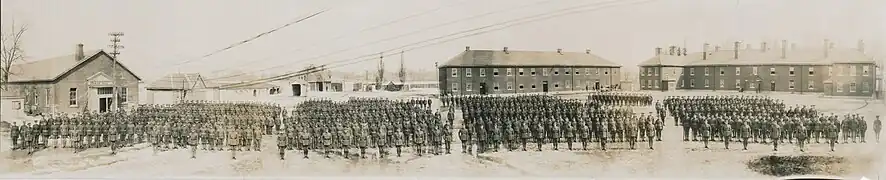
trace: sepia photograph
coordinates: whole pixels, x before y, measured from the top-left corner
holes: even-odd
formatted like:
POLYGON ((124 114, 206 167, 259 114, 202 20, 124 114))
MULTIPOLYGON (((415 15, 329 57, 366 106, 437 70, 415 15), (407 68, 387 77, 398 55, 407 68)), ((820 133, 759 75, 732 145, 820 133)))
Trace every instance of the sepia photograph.
POLYGON ((251 0, 0 0, 0 174, 0 179, 484 179, 771 179, 880 180, 886 172, 886 142, 881 143, 882 120, 886 118, 886 0, 251 0))

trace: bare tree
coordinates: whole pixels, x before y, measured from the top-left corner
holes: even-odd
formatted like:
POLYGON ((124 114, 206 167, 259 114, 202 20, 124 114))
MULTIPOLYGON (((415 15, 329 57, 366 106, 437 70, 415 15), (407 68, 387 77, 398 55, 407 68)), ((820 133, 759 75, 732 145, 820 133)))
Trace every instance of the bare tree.
POLYGON ((5 89, 10 75, 16 75, 10 71, 13 64, 18 61, 23 61, 25 57, 23 48, 22 47, 22 38, 28 28, 26 24, 21 25, 17 26, 13 20, 9 29, 9 31, 0 31, 0 42, 2 42, 2 48, 0 48, 0 89, 5 89))

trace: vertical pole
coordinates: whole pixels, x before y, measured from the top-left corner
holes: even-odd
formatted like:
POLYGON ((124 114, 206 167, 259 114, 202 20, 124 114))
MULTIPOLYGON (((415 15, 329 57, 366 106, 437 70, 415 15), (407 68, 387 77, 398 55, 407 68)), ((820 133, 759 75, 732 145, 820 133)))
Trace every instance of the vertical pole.
POLYGON ((120 103, 119 101, 118 82, 118 78, 116 69, 117 63, 117 55, 120 55, 119 50, 125 48, 121 45, 119 45, 120 41, 120 37, 125 34, 122 32, 112 32, 108 34, 112 37, 111 40, 112 44, 108 46, 111 47, 113 51, 110 53, 112 56, 112 63, 111 68, 112 72, 111 77, 112 75, 112 88, 113 100, 110 108, 115 111, 119 108, 120 103))

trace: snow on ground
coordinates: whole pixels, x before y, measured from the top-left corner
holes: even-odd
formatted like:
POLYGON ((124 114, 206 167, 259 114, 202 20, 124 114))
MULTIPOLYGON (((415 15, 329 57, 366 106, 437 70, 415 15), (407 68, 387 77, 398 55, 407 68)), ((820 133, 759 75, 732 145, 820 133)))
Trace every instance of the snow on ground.
MULTIPOLYGON (((746 162, 761 156, 774 155, 821 155, 846 157, 849 162, 835 167, 838 175, 846 177, 875 176, 884 169, 884 143, 874 144, 873 132, 868 132, 868 144, 839 144, 836 152, 828 152, 827 144, 809 144, 805 153, 799 152, 794 145, 788 144, 781 145, 778 152, 771 151, 771 146, 762 144, 751 144, 748 151, 741 151, 741 143, 731 143, 731 150, 725 150, 723 143, 712 143, 705 150, 701 142, 682 142, 682 132, 678 127, 667 126, 664 141, 654 143, 655 150, 648 150, 646 142, 638 142, 636 150, 626 150, 627 144, 619 143, 607 145, 609 151, 601 151, 596 144, 589 145, 590 151, 565 151, 565 142, 559 151, 553 151, 551 146, 546 146, 544 152, 503 151, 475 156, 460 153, 460 145, 453 144, 453 154, 421 157, 414 156, 411 150, 405 150, 402 157, 389 156, 383 159, 377 158, 375 150, 368 150, 368 159, 346 159, 337 154, 328 159, 315 152, 310 152, 310 159, 303 159, 298 151, 288 151, 286 160, 278 160, 274 136, 266 136, 262 152, 238 152, 238 160, 231 160, 229 152, 213 152, 199 151, 196 159, 189 159, 189 151, 181 149, 156 153, 144 145, 124 149, 115 156, 108 155, 108 149, 93 149, 74 154, 69 150, 44 150, 30 156, 20 152, 1 151, 3 160, 0 164, 0 178, 74 178, 101 178, 199 176, 203 177, 264 176, 423 176, 450 177, 482 176, 529 177, 535 176, 548 177, 636 178, 641 177, 676 178, 710 178, 725 177, 748 178, 769 178, 747 168, 746 162)), ((880 102, 843 98, 823 98, 816 95, 806 95, 779 93, 770 93, 765 95, 783 99, 789 104, 809 104, 825 111, 838 113, 853 112, 861 114, 871 120, 874 114, 883 115, 886 105, 880 102)), ((314 93, 315 97, 276 97, 267 101, 293 105, 308 98, 324 97, 344 100, 348 97, 375 97, 408 98, 423 96, 428 93, 359 92, 355 93, 314 93)), ((672 95, 735 94, 720 92, 652 92, 657 99, 672 95)), ((585 94, 563 95, 573 98, 584 98, 585 94)), ((8 143, 8 135, 3 135, 0 146, 8 143)), ((356 156, 357 150, 351 150, 352 156, 356 156)))

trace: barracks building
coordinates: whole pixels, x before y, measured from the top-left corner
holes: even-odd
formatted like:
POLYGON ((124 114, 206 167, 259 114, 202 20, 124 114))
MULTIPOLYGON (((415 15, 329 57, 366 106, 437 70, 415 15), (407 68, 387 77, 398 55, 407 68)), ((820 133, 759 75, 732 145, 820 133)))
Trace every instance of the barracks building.
POLYGON ((748 91, 810 92, 836 96, 871 96, 877 93, 876 75, 877 65, 872 57, 865 55, 863 41, 859 41, 857 48, 836 48, 832 42, 826 40, 821 48, 800 48, 783 40, 778 47, 772 48, 765 42, 760 44, 758 49, 748 43, 744 49, 741 42, 735 42, 729 49, 704 44, 703 52, 687 53, 685 48, 671 47, 665 51, 656 47, 655 57, 640 63, 639 84, 642 90, 660 90, 664 91, 677 89, 694 90, 737 90, 741 88, 748 91))
POLYGON ((467 46, 465 50, 438 67, 440 93, 445 95, 496 94, 553 92, 594 90, 606 87, 615 88, 620 81, 619 75, 621 66, 593 54, 588 50, 584 52, 566 52, 559 49, 555 51, 512 51, 505 47, 501 50, 472 50, 467 46))

